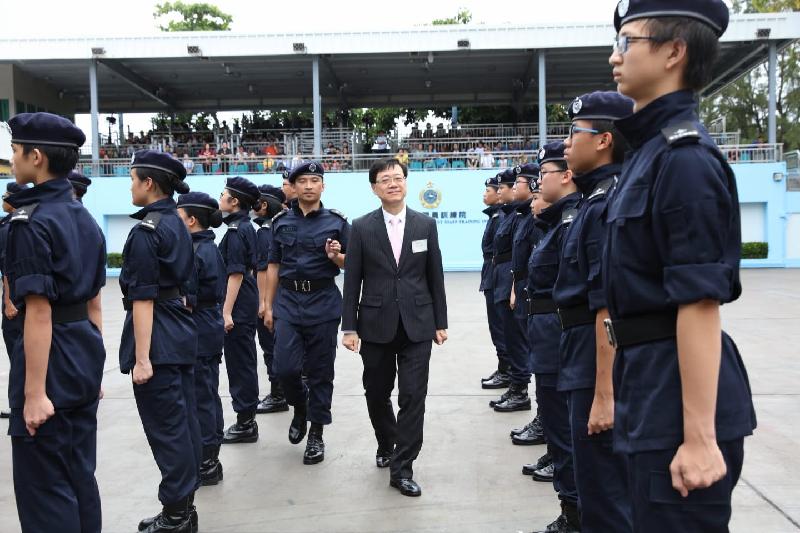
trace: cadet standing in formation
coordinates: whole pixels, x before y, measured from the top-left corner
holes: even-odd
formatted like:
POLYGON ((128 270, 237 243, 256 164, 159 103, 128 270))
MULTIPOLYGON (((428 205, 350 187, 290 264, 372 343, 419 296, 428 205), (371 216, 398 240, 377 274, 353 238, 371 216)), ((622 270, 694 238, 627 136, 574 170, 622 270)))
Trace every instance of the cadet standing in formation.
POLYGON ((81 203, 83 203, 83 198, 92 182, 91 179, 78 172, 73 170, 68 176, 68 177, 73 189, 73 197, 81 203))
POLYGON ((275 332, 275 347, 274 372, 282 384, 287 401, 295 409, 287 437, 292 444, 298 444, 306 436, 309 420, 311 426, 302 463, 309 465, 324 461, 323 426, 332 423, 331 411, 337 331, 342 313, 342 298, 334 279, 343 267, 350 228, 346 219, 339 211, 322 207, 321 198, 324 187, 324 170, 318 162, 309 162, 297 167, 288 178, 298 196, 288 209, 273 218, 273 243, 270 251, 265 302, 265 325, 275 332))
POLYGON ((102 337, 100 291, 105 282, 105 238, 93 218, 72 196, 72 186, 66 178, 78 161, 78 149, 85 141, 85 135, 67 119, 47 113, 20 113, 9 121, 12 134, 12 167, 17 183, 35 185, 5 198, 15 209, 11 219, 3 266, 11 298, 17 309, 24 309, 23 332, 12 348, 9 380, 10 424, 14 486, 20 522, 23 532, 99 532, 102 526, 100 496, 95 478, 97 422, 96 418, 105 354, 102 337))

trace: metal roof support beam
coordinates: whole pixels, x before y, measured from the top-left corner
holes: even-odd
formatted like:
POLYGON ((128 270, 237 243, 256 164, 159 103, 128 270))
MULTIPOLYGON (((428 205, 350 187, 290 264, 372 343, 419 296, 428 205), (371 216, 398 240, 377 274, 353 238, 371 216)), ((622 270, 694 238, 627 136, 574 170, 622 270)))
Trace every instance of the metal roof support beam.
POLYGON ((97 71, 97 65, 98 61, 91 58, 89 68, 90 107, 91 119, 92 142, 91 146, 92 152, 92 162, 93 170, 99 169, 99 147, 100 143, 99 138, 99 111, 98 94, 97 71))
POLYGON ((158 102, 167 108, 172 109, 176 107, 173 102, 164 98, 158 94, 158 88, 153 83, 137 74, 126 67, 119 63, 107 60, 98 60, 98 62, 110 70, 126 82, 150 98, 158 102))
POLYGON ((521 115, 523 109, 525 96, 530 86, 534 68, 536 61, 536 53, 532 51, 528 54, 528 59, 525 70, 519 80, 522 85, 515 86, 512 100, 512 104, 517 113, 521 115))
POLYGON ((539 147, 543 146, 546 142, 547 136, 547 121, 546 98, 546 60, 544 51, 539 51, 538 58, 538 86, 539 128, 539 147))
POLYGON ((329 59, 326 57, 322 57, 322 63, 326 68, 329 75, 335 84, 339 97, 341 104, 345 109, 349 109, 350 106, 344 91, 344 87, 341 81, 338 77, 334 71, 329 59))
POLYGON ((312 91, 313 113, 314 147, 314 157, 319 158, 322 152, 321 145, 321 127, 322 117, 320 87, 319 64, 319 57, 314 55, 312 62, 312 91))
POLYGON ((777 106, 777 49, 775 41, 770 41, 768 52, 768 143, 773 144, 777 144, 776 106, 777 106))

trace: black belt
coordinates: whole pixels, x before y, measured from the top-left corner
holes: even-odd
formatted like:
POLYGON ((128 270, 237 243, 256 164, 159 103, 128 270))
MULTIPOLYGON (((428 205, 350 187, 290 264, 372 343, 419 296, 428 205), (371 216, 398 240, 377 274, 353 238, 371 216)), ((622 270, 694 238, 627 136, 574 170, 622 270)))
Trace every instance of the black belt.
POLYGON ((491 252, 483 252, 483 260, 486 261, 492 260, 493 256, 493 253, 491 252))
MULTIPOLYGON (((51 304, 51 322, 54 324, 60 324, 81 321, 89 318, 87 301, 73 304, 51 304)), ((24 324, 25 308, 20 313, 24 324)))
POLYGON ((557 313, 558 309, 555 303, 552 299, 528 299, 528 315, 548 314, 553 313, 557 313))
POLYGON ((333 278, 320 279, 316 280, 298 280, 286 278, 280 278, 280 283, 281 287, 297 292, 309 293, 313 292, 334 286, 335 282, 333 278))
POLYGON ((510 252, 505 252, 507 253, 498 254, 493 256, 492 261, 495 265, 510 261, 512 258, 512 253, 510 252))
POLYGON ((594 324, 596 320, 596 312, 591 311, 587 304, 580 305, 566 308, 559 308, 558 312, 561 323, 562 331, 576 326, 583 325, 594 324))
POLYGON ((677 310, 658 313, 654 313, 623 319, 608 319, 604 321, 606 331, 610 344, 616 348, 623 347, 676 337, 677 317, 677 310))
POLYGON ((527 269, 524 269, 520 271, 512 271, 513 275, 513 280, 516 282, 525 279, 527 276, 527 269))
POLYGON ((198 301, 197 306, 196 304, 195 309, 200 310, 209 308, 213 308, 218 306, 218 302, 214 300, 204 300, 202 301, 198 301))
MULTIPOLYGON (((154 300, 158 302, 168 301, 174 299, 182 297, 179 290, 177 287, 170 287, 168 288, 159 288, 157 296, 154 300)), ((127 297, 123 297, 123 306, 124 310, 129 311, 133 310, 133 300, 128 299, 127 297)))

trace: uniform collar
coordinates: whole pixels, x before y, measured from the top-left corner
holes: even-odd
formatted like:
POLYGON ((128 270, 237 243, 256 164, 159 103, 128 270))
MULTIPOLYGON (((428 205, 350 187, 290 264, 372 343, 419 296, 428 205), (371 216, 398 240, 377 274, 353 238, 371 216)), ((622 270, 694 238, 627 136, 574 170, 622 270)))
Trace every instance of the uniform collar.
POLYGON ((135 219, 142 220, 150 212, 154 211, 159 212, 172 211, 176 209, 176 202, 170 197, 156 201, 150 204, 130 216, 135 219))
POLYGON ((314 217, 319 216, 320 213, 323 212, 324 206, 320 200, 320 205, 319 209, 309 212, 308 215, 304 215, 302 210, 300 209, 298 200, 293 200, 290 205, 290 209, 296 214, 301 217, 314 217))
POLYGON ((257 217, 253 219, 253 221, 257 226, 261 226, 268 220, 267 217, 257 217))
POLYGON ((621 165, 612 163, 597 168, 587 173, 580 176, 573 176, 573 181, 577 186, 584 197, 588 197, 596 188, 601 182, 608 178, 619 174, 621 170, 621 165))
POLYGON ((506 215, 511 213, 515 211, 516 207, 515 203, 511 203, 503 204, 498 208, 506 215))
POLYGON ((577 192, 566 195, 548 207, 542 210, 538 217, 546 223, 550 227, 556 225, 561 219, 563 211, 568 208, 573 207, 580 199, 582 195, 578 192, 577 192))
POLYGON ((532 198, 530 199, 521 201, 514 204, 517 212, 524 215, 530 213, 530 207, 532 202, 532 198))
POLYGON ((73 200, 72 193, 72 184, 65 178, 55 178, 33 187, 27 188, 9 196, 5 201, 15 208, 38 202, 67 202, 73 200))
POLYGON ((482 210, 483 213, 490 217, 496 213, 499 210, 500 206, 496 205, 491 205, 486 207, 486 208, 482 210))
POLYGON ((688 90, 681 90, 661 96, 637 112, 627 117, 614 121, 617 127, 633 149, 637 149, 646 142, 659 133, 661 129, 678 120, 697 120, 697 111, 698 103, 693 92, 688 90))
POLYGON ((233 222, 246 219, 250 221, 248 211, 240 210, 233 213, 228 214, 227 216, 223 218, 223 222, 228 225, 233 222))
POLYGON ((206 229, 195 233, 191 233, 192 241, 214 241, 215 237, 215 233, 210 229, 206 229))

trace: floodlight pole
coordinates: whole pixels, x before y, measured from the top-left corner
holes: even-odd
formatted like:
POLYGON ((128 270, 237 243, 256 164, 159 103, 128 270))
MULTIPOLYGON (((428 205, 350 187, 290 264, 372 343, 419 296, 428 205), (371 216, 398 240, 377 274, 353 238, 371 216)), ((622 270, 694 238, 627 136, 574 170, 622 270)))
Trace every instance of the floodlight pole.
POLYGON ((99 170, 99 113, 98 96, 97 73, 97 60, 92 58, 90 62, 89 71, 90 99, 91 126, 92 134, 92 170, 93 174, 99 170))
POLYGON ((777 64, 777 53, 775 41, 770 41, 768 49, 768 140, 769 144, 777 144, 776 108, 777 94, 777 82, 776 78, 777 64))
POLYGON ((321 155, 321 133, 322 125, 320 88, 319 71, 319 60, 318 56, 314 56, 312 62, 313 92, 312 96, 313 108, 314 149, 314 158, 318 159, 321 155))
POLYGON ((546 142, 547 138, 547 121, 546 98, 546 66, 545 51, 539 51, 538 58, 538 92, 539 124, 539 147, 543 146, 546 142))
POLYGON ((119 144, 121 145, 124 143, 125 139, 124 127, 123 118, 123 113, 118 113, 118 117, 119 137, 119 144))

